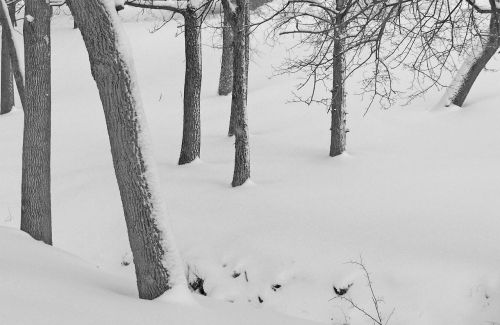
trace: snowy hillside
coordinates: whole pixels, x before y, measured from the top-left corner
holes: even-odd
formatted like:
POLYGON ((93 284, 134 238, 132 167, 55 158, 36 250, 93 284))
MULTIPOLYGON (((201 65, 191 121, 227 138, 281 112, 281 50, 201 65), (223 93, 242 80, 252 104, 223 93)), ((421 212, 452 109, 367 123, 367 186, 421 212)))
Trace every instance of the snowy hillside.
MULTIPOLYGON (((329 158, 329 117, 323 107, 289 103, 294 85, 298 83, 294 75, 269 78, 285 54, 285 45, 268 46, 260 31, 253 41, 260 46, 251 58, 248 103, 253 182, 237 189, 230 186, 233 169, 234 139, 226 137, 231 98, 216 96, 221 51, 212 47, 211 31, 204 29, 201 160, 186 166, 177 166, 182 133, 183 35, 177 36, 174 21, 154 34, 155 21, 136 21, 129 13, 125 26, 131 43, 161 179, 161 186, 179 249, 191 272, 204 280, 204 289, 211 299, 198 297, 199 306, 167 302, 146 302, 135 299, 135 279, 122 208, 112 164, 104 117, 80 33, 72 28, 71 17, 57 16, 53 24, 52 206, 55 249, 43 246, 17 231, 0 228, 0 323, 5 324, 135 324, 139 321, 145 324, 303 324, 298 318, 330 324, 373 324, 367 317, 336 297, 332 289, 354 283, 347 294, 360 306, 374 314, 366 279, 358 267, 347 262, 362 258, 371 275, 376 295, 385 298, 381 309, 391 325, 485 324, 500 323, 500 200, 500 146, 498 72, 483 72, 463 108, 434 108, 442 93, 434 92, 412 104, 383 111, 374 106, 363 118, 366 103, 356 96, 348 96, 348 153, 336 158, 329 158), (215 300, 236 302, 229 305, 215 300), (276 311, 289 316, 276 316, 276 311)), ((19 228, 23 112, 16 110, 0 118, 0 226, 19 228)), ((489 68, 499 68, 497 59, 489 68)))

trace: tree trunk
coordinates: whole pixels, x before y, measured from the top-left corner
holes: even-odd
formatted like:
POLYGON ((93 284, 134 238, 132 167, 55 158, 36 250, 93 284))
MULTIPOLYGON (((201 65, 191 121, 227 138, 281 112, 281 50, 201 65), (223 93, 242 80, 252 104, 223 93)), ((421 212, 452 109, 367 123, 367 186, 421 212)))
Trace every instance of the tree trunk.
POLYGON ((235 154, 235 163, 232 184, 233 187, 239 186, 245 183, 250 177, 250 166, 249 139, 246 106, 247 102, 248 76, 248 63, 249 49, 248 45, 249 19, 249 15, 248 0, 237 0, 237 7, 232 19, 233 33, 234 37, 233 44, 233 70, 234 74, 233 85, 231 110, 234 116, 235 154))
POLYGON ((23 109, 25 106, 25 99, 24 70, 20 63, 20 55, 15 44, 13 37, 13 29, 11 17, 10 15, 11 13, 5 1, 6 0, 0 0, 0 20, 2 27, 2 34, 4 34, 7 39, 9 45, 8 48, 11 61, 11 66, 14 73, 14 77, 20 98, 23 109))
POLYGON ((36 239, 41 240, 50 245, 52 244, 51 215, 50 166, 51 108, 51 66, 50 21, 52 10, 45 0, 26 0, 25 5, 25 11, 26 17, 23 30, 25 49, 26 85, 26 105, 24 109, 24 130, 22 160, 22 184, 21 229, 36 239))
MULTIPOLYGON (((335 39, 332 65, 333 71, 332 79, 333 79, 331 111, 331 131, 330 156, 333 157, 341 154, 345 151, 346 143, 346 122, 345 101, 346 97, 345 90, 345 67, 344 42, 345 44, 344 35, 345 27, 343 23, 343 14, 340 13, 336 15, 335 30, 335 39)), ((337 10, 341 11, 344 6, 344 0, 337 0, 337 10)))
POLYGON ((10 112, 14 104, 14 86, 12 69, 10 56, 8 36, 4 30, 9 26, 3 26, 2 29, 1 57, 1 73, 0 71, 1 86, 0 114, 4 114, 10 112))
POLYGON ((498 13, 491 13, 489 28, 489 34, 486 42, 483 46, 480 53, 470 58, 465 62, 463 67, 460 69, 452 83, 449 90, 450 94, 448 102, 461 107, 469 93, 475 81, 488 62, 498 49, 500 44, 499 41, 499 30, 498 13))
POLYGON ((218 94, 222 96, 228 95, 232 91, 233 83, 233 53, 232 49, 233 45, 233 34, 231 25, 229 21, 230 19, 230 14, 225 9, 223 12, 223 43, 221 65, 220 75, 219 82, 218 94))
POLYGON ((185 73, 184 96, 183 136, 180 157, 178 163, 180 165, 189 163, 200 157, 200 144, 201 140, 200 117, 200 98, 202 75, 201 35, 201 28, 200 21, 197 16, 198 14, 196 10, 192 8, 187 8, 184 13, 185 27, 185 52, 186 68, 185 73))
POLYGON ((132 61, 117 13, 111 2, 104 0, 69 0, 68 4, 77 22, 87 48, 92 73, 98 88, 106 120, 113 162, 128 231, 129 240, 134 259, 139 297, 145 299, 155 299, 174 286, 187 287, 183 266, 172 239, 170 230, 166 222, 166 214, 157 183, 147 127, 132 61))

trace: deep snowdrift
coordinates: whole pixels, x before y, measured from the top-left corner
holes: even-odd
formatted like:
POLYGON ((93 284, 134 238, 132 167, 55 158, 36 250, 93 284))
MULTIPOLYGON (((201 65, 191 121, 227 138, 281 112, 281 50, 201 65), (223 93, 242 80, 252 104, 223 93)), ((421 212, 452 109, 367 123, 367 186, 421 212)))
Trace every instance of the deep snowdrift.
MULTIPOLYGON (((334 297, 332 285, 354 284, 349 292, 354 301, 371 311, 370 296, 362 273, 348 262, 362 256, 372 276, 376 293, 384 298, 383 310, 386 316, 395 308, 390 324, 477 324, 500 321, 500 238, 499 234, 500 148, 498 73, 483 72, 463 109, 453 108, 430 110, 441 97, 435 93, 406 107, 382 111, 375 107, 363 118, 366 102, 349 95, 348 154, 334 159, 328 157, 329 117, 323 108, 287 103, 296 80, 292 75, 268 79, 284 54, 284 46, 267 46, 260 35, 253 40, 258 47, 250 67, 249 118, 253 185, 231 189, 233 139, 226 137, 231 97, 216 97, 220 51, 212 48, 211 30, 204 30, 204 75, 202 94, 202 161, 186 166, 176 166, 182 133, 183 36, 175 38, 176 26, 171 23, 157 33, 149 34, 155 22, 134 22, 131 17, 125 27, 130 37, 161 178, 161 185, 180 251, 191 270, 204 279, 208 296, 273 309, 295 316, 331 323, 370 324, 366 318, 334 297)), ((116 316, 136 315, 134 308, 154 309, 153 304, 132 300, 134 288, 133 265, 121 266, 130 259, 126 231, 110 155, 104 119, 79 32, 72 29, 70 18, 56 18, 53 30, 53 211, 54 245, 97 265, 112 275, 89 276, 84 262, 79 272, 73 259, 71 272, 61 274, 59 278, 80 276, 85 285, 66 279, 60 286, 74 293, 63 298, 48 291, 60 281, 49 277, 43 299, 60 305, 61 314, 47 313, 46 317, 77 320, 68 305, 102 311, 102 324, 116 316), (118 311, 108 313, 100 299, 112 300, 118 311), (92 305, 82 304, 88 290, 93 296, 92 305)), ((19 226, 22 111, 0 117, 0 224, 13 227, 19 226)), ((34 291, 27 287, 24 295, 16 298, 9 309, 20 308, 31 299, 34 291)), ((17 244, 12 233, 0 247, 0 257, 17 244)), ((0 300, 9 300, 10 291, 0 288, 0 300)), ((21 272, 12 281, 26 281, 21 272)), ((176 308, 164 307, 166 316, 176 308)), ((35 270, 28 258, 26 269, 35 270)))

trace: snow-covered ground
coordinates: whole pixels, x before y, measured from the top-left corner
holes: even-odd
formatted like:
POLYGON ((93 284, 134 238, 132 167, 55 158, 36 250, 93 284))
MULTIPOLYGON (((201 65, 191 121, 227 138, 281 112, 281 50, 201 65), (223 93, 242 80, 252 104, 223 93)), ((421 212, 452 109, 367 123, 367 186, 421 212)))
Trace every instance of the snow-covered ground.
MULTIPOLYGON (((269 77, 285 53, 283 45, 267 46, 260 35, 256 37, 249 86, 249 119, 253 183, 236 189, 229 187, 233 169, 234 139, 226 137, 231 97, 216 96, 220 51, 212 47, 211 30, 205 30, 203 54, 202 125, 202 160, 187 166, 176 166, 182 134, 183 36, 176 37, 175 22, 152 34, 154 21, 135 22, 131 14, 124 26, 130 37, 161 180, 161 184, 177 243, 191 272, 204 279, 208 296, 236 304, 224 304, 200 297, 199 306, 162 302, 146 302, 135 299, 135 278, 131 259, 122 210, 110 155, 104 118, 81 37, 68 16, 55 17, 53 28, 53 74, 52 189, 54 249, 35 242, 16 231, 0 228, 0 320, 1 324, 136 323, 140 317, 142 323, 227 324, 293 324, 291 319, 278 317, 269 310, 329 324, 372 324, 368 318, 335 297, 332 287, 354 283, 348 294, 360 306, 373 314, 373 306, 363 273, 348 261, 363 259, 371 274, 376 295, 385 298, 381 308, 386 318, 394 310, 389 325, 475 324, 500 323, 500 237, 498 231, 500 212, 500 146, 498 73, 483 72, 463 109, 449 108, 432 109, 441 96, 434 92, 410 105, 385 111, 374 108, 363 118, 365 103, 359 97, 349 96, 348 154, 333 159, 328 157, 329 118, 324 108, 287 102, 297 81, 294 76, 269 77), (264 311, 251 311, 241 303, 252 305, 264 311), (228 314, 223 320, 214 314, 228 314)), ((0 118, 0 225, 18 228, 20 215, 22 111, 15 111, 0 118)))

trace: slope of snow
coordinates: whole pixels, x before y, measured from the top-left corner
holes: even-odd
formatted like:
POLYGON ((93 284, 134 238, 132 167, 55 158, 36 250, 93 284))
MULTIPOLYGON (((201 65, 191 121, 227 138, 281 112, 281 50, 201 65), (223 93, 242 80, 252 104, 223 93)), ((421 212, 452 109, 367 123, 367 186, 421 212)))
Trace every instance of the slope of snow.
POLYGON ((144 324, 284 324, 314 324, 267 311, 257 311, 240 304, 229 304, 202 297, 198 298, 198 302, 189 304, 159 301, 146 301, 137 299, 134 285, 122 277, 107 273, 67 253, 35 241, 20 231, 0 227, 0 265, 0 323, 5 324, 144 324))
MULTIPOLYGON (((353 300, 372 313, 371 298, 360 270, 347 262, 362 256, 372 276, 376 293, 384 298, 383 312, 386 316, 395 308, 390 324, 479 324, 500 321, 500 239, 498 232, 500 181, 500 140, 497 73, 482 73, 463 109, 450 108, 429 112, 441 96, 436 92, 410 106, 381 111, 375 107, 363 118, 366 102, 349 95, 348 154, 333 159, 328 157, 329 118, 324 108, 289 103, 296 76, 268 78, 285 53, 283 45, 267 46, 259 33, 253 41, 258 46, 251 65, 248 103, 253 185, 234 189, 229 186, 233 170, 234 140, 226 136, 231 98, 216 96, 220 51, 212 48, 211 30, 204 30, 202 109, 202 161, 188 166, 176 166, 182 134, 182 95, 184 68, 182 35, 176 38, 175 22, 151 35, 155 22, 129 22, 124 25, 130 39, 160 175, 160 183, 180 252, 192 272, 203 278, 209 297, 244 303, 330 324, 372 324, 368 319, 335 297, 331 287, 354 283, 349 293, 353 300)), ((91 288, 108 298, 115 285, 111 278, 119 278, 127 296, 134 296, 133 265, 123 266, 131 257, 109 150, 104 118, 79 32, 71 29, 71 18, 60 17, 53 24, 53 211, 54 245, 100 267, 113 276, 100 275, 98 280, 86 280, 91 288)), ((0 224, 11 227, 19 227, 22 112, 16 111, 0 118, 0 224)), ((146 309, 151 305, 112 294, 114 298, 146 309)), ((65 306, 70 302, 53 295, 54 303, 65 306)), ((16 299, 18 306, 31 297, 28 288, 25 296, 16 299)), ((77 318, 64 311, 58 320, 77 318)), ((123 305, 119 310, 127 316, 131 305, 123 305)), ((0 255, 13 244, 0 245, 0 255)), ((0 290, 1 301, 9 299, 0 290)))

